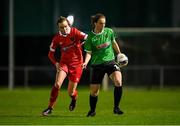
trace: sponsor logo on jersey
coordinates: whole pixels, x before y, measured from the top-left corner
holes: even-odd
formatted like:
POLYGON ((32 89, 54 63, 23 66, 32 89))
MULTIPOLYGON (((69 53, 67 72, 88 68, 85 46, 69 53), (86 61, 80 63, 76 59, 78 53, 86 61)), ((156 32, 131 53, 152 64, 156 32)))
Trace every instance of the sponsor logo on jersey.
POLYGON ((106 42, 102 44, 101 44, 95 47, 98 49, 100 49, 108 47, 110 44, 110 42, 106 42))
POLYGON ((70 38, 71 41, 75 41, 75 38, 73 37, 70 38))

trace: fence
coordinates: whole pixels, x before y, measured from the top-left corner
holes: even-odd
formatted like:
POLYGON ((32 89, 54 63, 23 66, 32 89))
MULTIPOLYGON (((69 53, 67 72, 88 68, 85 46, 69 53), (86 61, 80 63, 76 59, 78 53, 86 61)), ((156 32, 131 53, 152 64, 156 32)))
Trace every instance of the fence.
MULTIPOLYGON (((148 88, 155 86, 159 86, 159 89, 163 89, 165 85, 166 86, 179 85, 180 83, 180 79, 178 74, 180 71, 180 66, 152 66, 146 65, 148 66, 129 66, 125 67, 122 69, 123 75, 123 83, 125 83, 127 87, 128 86, 135 86, 133 87, 141 86, 145 86, 148 88)), ((50 83, 54 82, 55 72, 55 70, 48 66, 39 67, 35 66, 28 66, 24 67, 17 67, 14 69, 15 73, 15 82, 13 87, 18 86, 22 86, 26 88, 34 85, 43 86, 50 83)), ((89 83, 89 70, 85 70, 82 77, 81 82, 80 80, 81 85, 88 85, 89 83)), ((8 69, 7 67, 0 67, 0 74, 6 73, 7 76, 8 69)), ((9 85, 8 84, 8 79, 6 76, 6 82, 4 81, 5 86, 9 85)), ((104 87, 107 89, 108 87, 109 86, 104 87)))

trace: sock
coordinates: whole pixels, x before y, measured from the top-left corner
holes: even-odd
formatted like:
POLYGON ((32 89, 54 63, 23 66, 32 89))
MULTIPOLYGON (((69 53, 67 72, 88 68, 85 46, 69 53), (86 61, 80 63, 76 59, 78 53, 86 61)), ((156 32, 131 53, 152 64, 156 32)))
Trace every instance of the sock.
POLYGON ((95 112, 97 102, 98 98, 98 96, 94 96, 96 97, 90 95, 90 107, 91 111, 95 112))
POLYGON ((48 107, 50 108, 54 108, 52 107, 54 106, 59 93, 59 89, 57 87, 53 86, 51 92, 50 96, 49 105, 48 107))
POLYGON ((72 100, 76 100, 78 95, 78 92, 79 91, 75 90, 74 94, 70 96, 72 99, 72 100))
POLYGON ((121 101, 122 91, 122 86, 120 87, 116 87, 115 85, 114 92, 114 108, 118 108, 119 107, 120 99, 121 101))

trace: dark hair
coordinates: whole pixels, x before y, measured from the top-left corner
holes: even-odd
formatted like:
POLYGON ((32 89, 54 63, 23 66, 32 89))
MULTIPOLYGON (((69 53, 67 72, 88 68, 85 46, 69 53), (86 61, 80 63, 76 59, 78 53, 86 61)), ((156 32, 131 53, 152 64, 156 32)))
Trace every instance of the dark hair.
POLYGON ((58 23, 62 23, 63 21, 67 21, 67 18, 66 18, 62 16, 60 16, 57 21, 57 26, 58 24, 58 23))
POLYGON ((94 24, 95 23, 97 23, 100 18, 106 18, 105 15, 101 14, 102 13, 98 13, 95 15, 91 16, 91 22, 93 29, 95 27, 94 24))

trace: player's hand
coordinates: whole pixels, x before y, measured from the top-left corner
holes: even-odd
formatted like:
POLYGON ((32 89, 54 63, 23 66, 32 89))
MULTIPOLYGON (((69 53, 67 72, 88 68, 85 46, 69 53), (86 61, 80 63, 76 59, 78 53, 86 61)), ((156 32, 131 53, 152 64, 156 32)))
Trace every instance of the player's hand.
POLYGON ((121 53, 120 52, 117 56, 117 61, 120 66, 121 67, 126 66, 128 63, 128 58, 125 54, 121 53))
POLYGON ((82 65, 82 69, 86 69, 87 67, 87 63, 83 63, 82 65))

